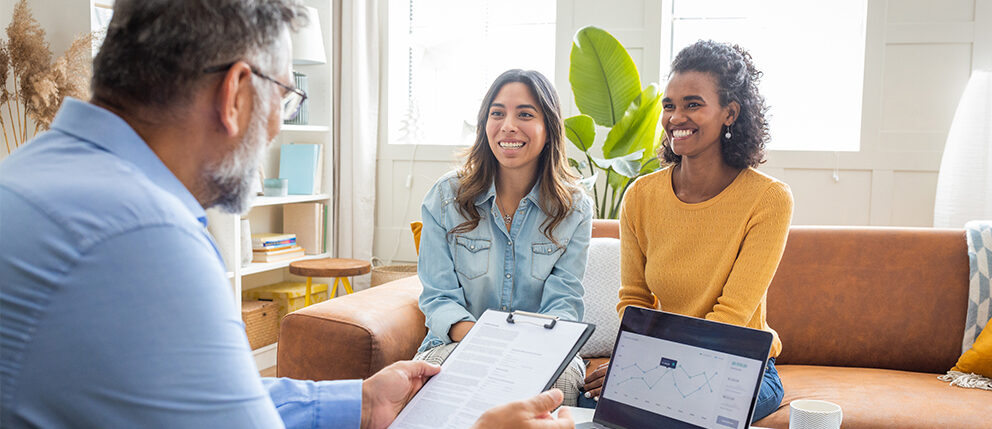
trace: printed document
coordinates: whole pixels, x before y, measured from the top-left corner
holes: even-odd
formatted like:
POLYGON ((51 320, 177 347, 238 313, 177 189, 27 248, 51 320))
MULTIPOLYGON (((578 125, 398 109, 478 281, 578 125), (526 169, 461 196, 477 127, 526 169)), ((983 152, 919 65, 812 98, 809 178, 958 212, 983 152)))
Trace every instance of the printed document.
POLYGON ((469 428, 488 409, 514 401, 529 398, 541 392, 563 364, 567 364, 592 332, 593 326, 582 323, 559 321, 550 329, 545 327, 549 319, 514 314, 514 322, 507 322, 508 313, 488 310, 479 319, 471 330, 443 364, 441 372, 430 379, 401 412, 390 428, 397 429, 469 428))

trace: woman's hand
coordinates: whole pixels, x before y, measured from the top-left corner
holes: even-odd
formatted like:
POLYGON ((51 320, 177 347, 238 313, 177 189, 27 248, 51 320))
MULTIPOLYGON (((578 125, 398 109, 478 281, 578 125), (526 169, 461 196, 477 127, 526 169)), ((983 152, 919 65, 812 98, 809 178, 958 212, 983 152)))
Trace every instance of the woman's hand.
POLYGON ((609 360, 599 366, 593 371, 586 375, 584 389, 586 398, 592 398, 598 401, 609 365, 609 360))
POLYGON ((466 336, 470 329, 474 326, 475 322, 465 321, 454 323, 449 330, 449 336, 453 342, 459 342, 466 336))

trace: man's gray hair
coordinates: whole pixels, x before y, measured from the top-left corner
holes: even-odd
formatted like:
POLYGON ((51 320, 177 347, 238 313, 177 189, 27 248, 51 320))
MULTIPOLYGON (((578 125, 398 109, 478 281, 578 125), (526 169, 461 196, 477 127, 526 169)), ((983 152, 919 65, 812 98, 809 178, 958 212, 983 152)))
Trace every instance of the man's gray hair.
MULTIPOLYGON (((95 100, 120 108, 140 107, 167 110, 189 101, 199 82, 205 77, 204 69, 241 60, 256 61, 272 58, 283 30, 294 31, 306 22, 306 11, 299 0, 117 0, 104 42, 94 61, 92 87, 95 100)), ((253 64, 259 67, 270 67, 270 64, 253 64)))

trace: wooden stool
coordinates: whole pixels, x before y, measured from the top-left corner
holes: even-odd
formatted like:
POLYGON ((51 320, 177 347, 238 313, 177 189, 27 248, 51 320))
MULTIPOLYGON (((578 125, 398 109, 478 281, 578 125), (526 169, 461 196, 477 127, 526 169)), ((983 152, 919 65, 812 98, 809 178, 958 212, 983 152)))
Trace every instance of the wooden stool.
POLYGON ((339 281, 347 294, 353 293, 348 277, 357 275, 368 274, 371 270, 371 263, 364 260, 335 258, 327 258, 323 259, 315 259, 294 261, 290 263, 289 270, 291 274, 307 277, 305 303, 306 307, 312 304, 311 297, 312 277, 334 277, 333 287, 329 292, 328 299, 335 297, 339 281))

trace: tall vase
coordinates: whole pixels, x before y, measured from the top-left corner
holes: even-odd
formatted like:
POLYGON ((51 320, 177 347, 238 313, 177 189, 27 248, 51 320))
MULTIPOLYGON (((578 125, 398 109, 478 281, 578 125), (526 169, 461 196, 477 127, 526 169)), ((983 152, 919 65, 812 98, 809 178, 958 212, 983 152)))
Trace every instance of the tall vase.
POLYGON ((934 213, 934 227, 962 228, 968 220, 992 219, 992 71, 974 70, 958 105, 946 142, 938 176, 934 213))
POLYGON ((241 236, 241 241, 240 245, 241 247, 241 267, 247 267, 252 262, 253 256, 250 222, 247 218, 243 218, 240 220, 241 236))

